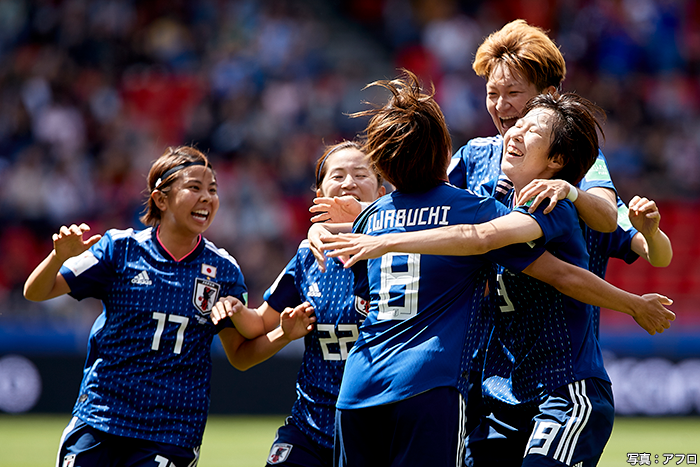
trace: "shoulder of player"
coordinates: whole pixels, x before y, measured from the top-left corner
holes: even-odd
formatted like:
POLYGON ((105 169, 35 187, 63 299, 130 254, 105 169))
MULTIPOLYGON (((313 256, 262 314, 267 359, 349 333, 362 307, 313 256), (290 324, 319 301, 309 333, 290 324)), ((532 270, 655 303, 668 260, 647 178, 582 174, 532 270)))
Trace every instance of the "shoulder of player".
POLYGON ((143 230, 136 230, 132 228, 124 229, 110 229, 105 232, 102 240, 116 245, 127 244, 131 242, 135 242, 139 244, 145 244, 151 241, 152 233, 152 228, 149 227, 143 230))
MULTIPOLYGON (((317 262, 315 257, 311 251, 308 239, 303 239, 299 246, 296 255, 292 260, 295 260, 298 265, 308 272, 316 271, 317 273, 325 276, 329 270, 336 269, 343 270, 342 264, 338 261, 331 258, 327 258, 327 264, 326 262, 327 269, 326 273, 322 273, 319 268, 313 266, 317 264, 317 262)), ((347 269, 347 273, 351 273, 351 269, 347 269)))
POLYGON ((470 140, 456 152, 460 153, 490 153, 496 148, 501 148, 503 144, 503 139, 499 134, 498 136, 484 137, 478 137, 470 140))
POLYGON ((143 237, 150 237, 151 233, 151 229, 150 227, 143 230, 136 230, 132 228, 124 229, 118 229, 114 228, 106 230, 105 234, 114 240, 119 240, 128 238, 132 238, 138 241, 143 237))
POLYGON ((204 245, 204 252, 220 261, 230 263, 240 270, 240 266, 237 261, 226 249, 217 247, 214 243, 203 237, 204 245))
POLYGON ((563 199, 558 201, 553 210, 548 214, 553 214, 564 217, 570 217, 578 219, 578 212, 575 206, 571 201, 567 199, 563 199))
POLYGON ((527 202, 516 207, 515 209, 526 214, 527 214, 536 219, 542 219, 543 221, 567 223, 575 222, 578 223, 578 212, 572 202, 566 198, 558 201, 552 211, 546 214, 543 212, 547 205, 547 202, 541 203, 533 213, 529 213, 528 209, 533 200, 527 202))
POLYGON ((448 204, 454 207, 463 207, 462 203, 466 203, 466 206, 489 204, 497 204, 496 200, 490 196, 486 196, 476 193, 470 189, 457 187, 449 183, 446 183, 440 194, 443 202, 442 204, 448 204))

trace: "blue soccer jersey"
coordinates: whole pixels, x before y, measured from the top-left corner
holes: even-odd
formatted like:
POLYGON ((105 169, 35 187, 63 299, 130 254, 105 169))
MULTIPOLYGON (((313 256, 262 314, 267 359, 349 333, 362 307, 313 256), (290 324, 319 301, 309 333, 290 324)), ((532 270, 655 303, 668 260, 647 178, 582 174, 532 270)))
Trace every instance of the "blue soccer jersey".
POLYGON ((142 231, 126 230, 109 230, 100 241, 83 254, 66 261, 60 271, 71 289, 70 295, 77 299, 92 297, 102 300, 104 309, 90 332, 88 353, 78 399, 72 413, 95 428, 114 435, 141 439, 191 448, 201 444, 208 411, 211 368, 210 350, 212 339, 230 320, 217 327, 210 320, 211 308, 220 296, 231 295, 245 302, 247 293, 242 274, 234 258, 203 238, 191 253, 178 262, 161 246, 153 227, 142 231))
MULTIPOLYGON (((501 170, 501 161, 503 149, 503 138, 499 136, 484 138, 473 138, 453 155, 448 172, 450 182, 460 188, 465 188, 486 195, 490 195, 500 199, 507 195, 503 190, 503 184, 499 183, 505 177, 501 170)), ((624 204, 618 197, 618 230, 612 233, 600 233, 584 226, 584 234, 588 246, 590 271, 604 279, 609 257, 620 258, 631 264, 637 257, 631 250, 629 242, 636 232, 625 221, 627 217, 624 204)), ((604 156, 600 150, 597 159, 578 185, 581 190, 586 191, 592 188, 607 188, 616 191, 604 156)), ((596 307, 593 314, 594 326, 598 335, 600 309, 596 307)), ((506 189, 512 187, 511 183, 506 189)))
MULTIPOLYGON (((589 270, 600 277, 604 280, 609 258, 618 258, 624 260, 627 264, 631 264, 639 258, 638 254, 633 251, 631 245, 633 237, 639 232, 630 224, 628 215, 629 209, 618 197, 618 219, 616 231, 611 233, 602 233, 586 227, 587 246, 590 256, 590 261, 589 270)), ((597 336, 599 335, 600 315, 600 307, 594 307, 594 328, 597 336)))
POLYGON ((308 241, 304 240, 299 247, 297 253, 264 296, 270 306, 281 313, 286 307, 293 307, 305 301, 309 302, 314 308, 317 321, 314 330, 305 336, 305 351, 296 384, 297 398, 292 409, 292 419, 296 426, 317 443, 326 448, 333 448, 335 408, 347 356, 359 334, 358 328, 366 316, 365 301, 354 295, 353 290, 354 279, 352 271, 344 268, 339 259, 327 258, 325 273, 321 271, 309 247, 308 241))
MULTIPOLYGON (((492 262, 501 262, 516 270, 524 269, 543 252, 539 249, 524 245, 516 245, 479 256, 449 256, 391 253, 355 266, 358 295, 370 298, 369 315, 360 329, 360 336, 349 355, 337 405, 338 409, 354 409, 396 402, 437 387, 455 387, 466 396, 467 377, 473 352, 481 343, 483 329, 479 321, 487 276, 491 273, 492 262)), ((447 225, 482 223, 507 213, 508 209, 492 198, 480 197, 445 183, 424 193, 410 194, 395 192, 381 198, 365 210, 356 221, 354 231, 371 235, 429 229, 447 225)))
MULTIPOLYGON (((497 283, 499 302, 494 311, 494 329, 487 348, 483 372, 482 389, 486 403, 494 400, 510 405, 537 405, 552 391, 571 382, 593 377, 609 381, 603 365, 602 355, 593 324, 593 308, 562 294, 552 287, 524 274, 500 268, 497 283)), ((588 265, 588 255, 577 212, 570 200, 561 200, 549 214, 542 214, 543 206, 532 214, 527 214, 527 207, 515 209, 534 218, 542 228, 543 236, 534 243, 546 246, 549 252, 560 259, 586 269, 588 265)))
POLYGON ((456 152, 452 157, 448 170, 448 176, 450 183, 460 188, 468 189, 476 193, 487 195, 493 195, 490 189, 486 189, 485 185, 497 178, 501 173, 501 161, 503 150, 503 138, 498 136, 483 138, 474 138, 456 152))
MULTIPOLYGON (((468 189, 480 194, 495 196, 494 190, 496 185, 493 181, 498 179, 502 173, 501 164, 503 149, 503 138, 499 136, 475 138, 459 149, 452 157, 448 170, 448 176, 450 183, 460 188, 468 189)), ((599 149, 597 160, 578 185, 581 190, 586 191, 594 187, 608 188, 615 191, 604 155, 599 149)))

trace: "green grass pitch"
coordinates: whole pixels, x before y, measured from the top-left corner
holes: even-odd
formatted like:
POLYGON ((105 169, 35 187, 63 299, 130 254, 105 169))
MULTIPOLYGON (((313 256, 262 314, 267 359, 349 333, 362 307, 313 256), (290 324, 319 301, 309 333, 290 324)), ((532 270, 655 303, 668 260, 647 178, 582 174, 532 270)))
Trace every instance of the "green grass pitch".
MULTIPOLYGON (((664 454, 700 454, 700 417, 664 418, 628 418, 618 417, 611 437, 599 466, 605 467, 629 466, 627 453, 651 453, 651 465, 664 466, 664 454), (658 464, 653 461, 658 453, 658 464)), ((263 467, 277 427, 284 421, 284 416, 216 416, 211 416, 205 434, 199 467, 263 467)), ((54 465, 58 442, 62 431, 69 420, 69 415, 0 415, 0 467, 44 467, 54 465)), ((673 467, 680 458, 676 457, 665 464, 673 467)), ((693 465, 684 461, 679 465, 693 465)))

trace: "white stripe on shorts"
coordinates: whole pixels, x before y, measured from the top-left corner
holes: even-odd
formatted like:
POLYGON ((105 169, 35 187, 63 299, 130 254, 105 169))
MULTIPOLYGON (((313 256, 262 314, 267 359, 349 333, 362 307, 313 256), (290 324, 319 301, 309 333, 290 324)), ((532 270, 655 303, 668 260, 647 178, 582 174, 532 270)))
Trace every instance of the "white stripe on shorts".
POLYGON ((199 459, 200 451, 201 446, 199 446, 193 449, 194 458, 193 460, 189 465, 188 463, 188 467, 196 467, 198 464, 199 459))
POLYGON ((554 455, 555 459, 567 465, 570 465, 579 436, 586 426, 592 412, 592 405, 586 394, 586 384, 585 379, 568 384, 569 393, 573 407, 571 416, 567 421, 565 428, 554 455))
POLYGON ((466 400, 460 392, 459 394, 459 416, 458 421, 459 425, 458 434, 459 437, 457 447, 457 457, 455 467, 462 467, 465 453, 465 448, 466 436, 469 434, 466 432, 467 418, 466 400))
POLYGON ((61 463, 62 459, 60 457, 61 452, 64 441, 68 434, 72 431, 79 420, 77 417, 73 417, 63 432, 60 439, 59 444, 56 461, 56 467, 61 467, 61 463))

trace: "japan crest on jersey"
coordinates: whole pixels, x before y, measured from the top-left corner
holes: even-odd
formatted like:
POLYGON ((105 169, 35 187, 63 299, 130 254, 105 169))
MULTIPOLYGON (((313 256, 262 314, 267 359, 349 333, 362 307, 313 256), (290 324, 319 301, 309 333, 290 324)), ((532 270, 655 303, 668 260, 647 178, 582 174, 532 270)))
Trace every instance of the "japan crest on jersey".
POLYGON ((193 297, 193 304, 202 315, 209 315, 213 306, 216 302, 218 298, 220 290, 220 284, 201 278, 196 278, 193 297))
POLYGON ((291 451, 293 446, 289 444, 281 443, 277 443, 272 446, 267 461, 268 464, 277 464, 286 461, 291 451))
POLYGON ((355 310, 363 316, 367 317, 369 310, 370 302, 356 295, 354 298, 354 306, 355 310))

